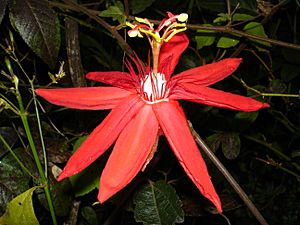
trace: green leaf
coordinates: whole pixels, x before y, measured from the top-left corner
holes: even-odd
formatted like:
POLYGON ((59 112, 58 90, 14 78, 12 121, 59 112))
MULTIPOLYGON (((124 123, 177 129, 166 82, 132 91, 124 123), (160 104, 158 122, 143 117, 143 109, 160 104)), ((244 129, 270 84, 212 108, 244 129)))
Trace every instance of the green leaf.
POLYGON ((240 152, 240 139, 238 134, 236 133, 228 133, 230 134, 225 134, 222 139, 222 151, 224 155, 227 159, 233 160, 233 159, 237 158, 240 152))
POLYGON ((252 15, 245 14, 235 13, 232 18, 233 21, 246 21, 251 19, 254 18, 252 15))
MULTIPOLYGON (((237 13, 235 13, 232 17, 232 21, 246 21, 251 19, 254 18, 252 15, 237 13)), ((215 19, 214 19, 213 23, 217 24, 219 24, 217 23, 222 24, 226 22, 229 21, 230 18, 229 18, 228 14, 223 13, 219 13, 217 18, 215 19)))
POLYGON ((218 133, 214 133, 216 134, 213 134, 206 138, 206 141, 209 146, 213 152, 216 152, 218 149, 221 143, 222 134, 218 133))
POLYGON ((147 8, 152 5, 155 1, 156 0, 131 0, 130 3, 130 7, 132 10, 132 14, 137 14, 142 12, 147 8))
POLYGON ((15 198, 8 204, 7 209, 5 213, 0 219, 0 224, 17 225, 39 225, 39 223, 35 215, 33 205, 32 198, 33 192, 39 187, 34 187, 19 195, 15 198))
MULTIPOLYGON (((206 46, 209 46, 213 44, 216 37, 216 33, 217 32, 208 30, 204 30, 198 29, 197 32, 195 39, 197 44, 197 49, 200 49, 206 46)), ((205 26, 212 26, 209 24, 202 24, 205 26)))
POLYGON ((47 1, 43 0, 18 0, 12 7, 10 16, 12 24, 14 25, 20 34, 23 39, 32 50, 46 63, 52 68, 55 66, 59 50, 60 44, 60 31, 58 18, 54 12, 50 7, 47 1))
POLYGON ((102 169, 105 166, 97 162, 95 162, 79 173, 69 178, 70 181, 73 187, 73 191, 74 191, 76 197, 82 196, 94 190, 99 188, 100 176, 102 169))
POLYGON ((115 5, 110 6, 105 10, 100 12, 99 16, 104 17, 110 17, 114 20, 118 20, 121 23, 125 22, 126 18, 125 16, 123 4, 119 1, 118 0, 115 4, 115 5))
POLYGON ((270 91, 273 93, 284 93, 286 91, 287 87, 287 85, 282 81, 278 79, 275 79, 271 81, 270 84, 270 91))
POLYGON ((217 18, 213 20, 213 23, 218 24, 216 23, 220 23, 221 24, 226 22, 229 21, 229 17, 228 14, 223 13, 219 13, 217 18))
MULTIPOLYGON (((3 137, 10 147, 12 147, 16 142, 18 138, 17 134, 14 128, 10 127, 0 127, 0 135, 3 137)), ((5 154, 7 151, 6 146, 5 148, 3 144, 0 140, 0 155, 5 154)))
POLYGON ((246 121, 250 123, 253 123, 256 119, 258 115, 258 112, 238 112, 235 116, 234 118, 239 120, 242 121, 246 121))
POLYGON ((141 222, 145 225, 172 225, 176 223, 182 223, 184 220, 184 214, 182 208, 182 204, 173 187, 165 182, 163 181, 158 181, 144 186, 137 194, 134 200, 135 207, 134 214, 135 218, 137 222, 141 222))
MULTIPOLYGON (((77 174, 73 176, 72 175, 69 179, 73 187, 73 191, 74 191, 76 197, 82 196, 89 193, 90 192, 99 187, 100 174, 99 171, 100 171, 104 168, 104 164, 99 163, 101 162, 96 161, 88 167, 77 174)), ((89 135, 84 135, 76 140, 73 147, 73 151, 72 152, 74 153, 88 136, 89 135)))
POLYGON ((217 47, 222 48, 228 48, 236 46, 239 42, 240 41, 236 38, 227 36, 224 36, 222 37, 218 40, 217 47))
POLYGON ((259 114, 259 112, 257 111, 255 112, 237 112, 234 117, 234 118, 231 123, 232 126, 234 131, 237 132, 241 132, 244 130, 248 129, 251 124, 256 120, 259 114))
POLYGON ((85 140, 88 136, 89 135, 85 135, 80 137, 75 141, 75 142, 73 146, 73 149, 72 153, 74 153, 80 146, 85 140))
POLYGON ((2 1, 0 5, 0 25, 1 23, 3 18, 5 14, 5 10, 7 5, 7 0, 0 0, 2 1))
POLYGON ((1 183, 0 184, 0 215, 2 215, 5 211, 7 204, 13 199, 14 195, 14 194, 11 190, 1 183))
MULTIPOLYGON (((251 22, 247 24, 246 24, 244 28, 243 29, 246 33, 250 33, 249 34, 263 37, 267 38, 267 36, 265 32, 264 28, 261 23, 255 22, 251 22)), ((255 40, 250 42, 254 43, 258 50, 263 51, 265 51, 265 49, 259 46, 261 45, 269 47, 271 46, 270 43, 263 41, 255 40)))
MULTIPOLYGON (((0 162, 0 183, 10 190, 13 194, 15 196, 23 192, 29 188, 29 183, 31 179, 31 177, 25 172, 22 169, 15 159, 11 154, 8 154, 4 156, 0 162)), ((34 167, 34 163, 29 155, 22 148, 18 148, 13 150, 16 155, 19 159, 22 159, 22 161, 25 167, 31 171, 35 171, 29 168, 34 167)))

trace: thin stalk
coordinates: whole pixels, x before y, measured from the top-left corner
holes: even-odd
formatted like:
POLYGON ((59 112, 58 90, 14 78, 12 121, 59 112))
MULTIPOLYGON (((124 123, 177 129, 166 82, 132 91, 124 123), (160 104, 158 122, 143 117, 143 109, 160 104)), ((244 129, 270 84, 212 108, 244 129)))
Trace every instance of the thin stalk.
POLYGON ((262 159, 260 158, 255 158, 258 160, 265 163, 265 164, 270 165, 279 169, 293 176, 294 176, 298 179, 300 179, 300 175, 282 166, 281 163, 276 162, 271 159, 269 160, 262 159))
POLYGON ((41 124, 39 113, 39 112, 37 104, 36 96, 34 90, 33 80, 29 80, 32 92, 33 99, 35 108, 36 115, 38 127, 39 133, 41 144, 42 149, 44 158, 44 172, 46 179, 48 176, 47 159, 47 157, 45 145, 43 135, 41 124))
POLYGON ((250 90, 259 95, 263 97, 295 97, 300 99, 300 93, 298 94, 293 94, 277 93, 266 93, 260 92, 260 91, 248 86, 243 80, 236 77, 233 77, 238 80, 239 80, 246 89, 250 90))
MULTIPOLYGON (((44 161, 44 173, 46 180, 47 178, 48 171, 47 164, 47 159, 46 150, 44 142, 43 136, 40 119, 37 103, 36 96, 34 90, 34 86, 33 81, 34 79, 31 80, 24 69, 14 52, 12 52, 13 57, 12 57, 26 77, 30 84, 30 85, 32 92, 33 99, 35 107, 37 121, 40 138, 44 161)), ((16 86, 16 89, 18 93, 18 86, 16 86)), ((23 110, 24 112, 27 110, 23 110)))
POLYGON ((195 141, 197 142, 200 147, 206 154, 213 163, 224 176, 229 183, 237 193, 244 202, 245 204, 255 217, 261 225, 268 225, 267 221, 266 221, 262 215, 244 191, 224 166, 218 159, 214 154, 212 151, 200 137, 198 133, 194 130, 192 126, 190 124, 190 128, 194 137, 195 141))
POLYGON ((27 113, 24 108, 23 102, 17 86, 17 81, 15 82, 16 90, 16 96, 19 106, 20 113, 19 114, 21 118, 25 131, 31 150, 40 176, 43 184, 46 198, 49 208, 53 224, 57 225, 57 222, 53 204, 51 197, 50 191, 49 189, 47 177, 46 177, 41 163, 39 159, 38 154, 32 135, 29 125, 27 117, 27 113))
MULTIPOLYGON (((28 121, 28 114, 24 107, 21 95, 19 91, 19 81, 18 77, 14 74, 9 60, 7 58, 6 64, 10 73, 8 77, 15 85, 15 89, 14 89, 19 108, 15 107, 17 110, 23 124, 28 142, 33 155, 34 160, 39 173, 40 179, 42 183, 45 193, 45 195, 48 205, 52 220, 53 225, 57 225, 57 222, 53 203, 51 197, 47 176, 44 171, 38 155, 38 152, 35 145, 28 121)), ((26 72, 23 68, 14 51, 14 48, 12 44, 11 51, 6 53, 15 61, 30 83, 32 90, 33 88, 33 81, 29 77, 26 72)), ((13 38, 11 34, 11 41, 13 44, 13 38)), ((35 106, 37 110, 37 105, 35 101, 35 106)), ((40 122, 38 119, 39 125, 40 130, 40 122)), ((47 162, 45 162, 45 166, 47 166, 47 162)), ((37 114, 38 116, 38 111, 37 114)), ((41 135, 41 130, 40 133, 41 135)))
POLYGON ((300 94, 292 94, 276 93, 260 93, 261 96, 266 97, 289 97, 300 98, 300 94))
POLYGON ((277 148, 273 146, 272 145, 272 144, 265 143, 265 142, 256 138, 254 138, 248 135, 243 135, 243 137, 247 138, 247 139, 255 142, 261 145, 266 147, 282 159, 286 161, 291 162, 291 166, 292 164, 296 169, 300 171, 300 165, 295 162, 292 162, 292 159, 288 156, 283 153, 277 148))

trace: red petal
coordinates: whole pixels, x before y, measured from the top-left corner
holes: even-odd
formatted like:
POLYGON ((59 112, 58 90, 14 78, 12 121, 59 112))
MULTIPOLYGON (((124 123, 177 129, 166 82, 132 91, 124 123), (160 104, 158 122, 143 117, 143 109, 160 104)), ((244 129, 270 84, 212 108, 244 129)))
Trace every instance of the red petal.
POLYGON ((159 66, 158 71, 165 74, 165 75, 168 80, 173 73, 175 68, 178 63, 180 57, 183 52, 187 47, 189 43, 189 41, 187 37, 184 33, 179 33, 167 42, 162 44, 161 51, 160 49, 159 66))
POLYGON ((242 61, 242 59, 238 58, 228 58, 215 63, 208 64, 191 69, 185 71, 173 77, 172 76, 172 81, 178 82, 179 84, 184 83, 192 83, 204 86, 208 86, 222 80, 234 72, 242 61))
POLYGON ((168 141, 180 163, 187 174, 197 187, 203 195, 207 198, 216 206, 217 209, 221 214, 222 210, 221 203, 219 198, 210 179, 207 169, 206 165, 199 151, 191 133, 185 117, 178 103, 173 101, 174 102, 163 102, 155 104, 153 106, 154 111, 161 127, 168 141))
POLYGON ((129 73, 117 71, 111 71, 107 72, 89 72, 86 76, 87 79, 93 80, 107 84, 117 87, 125 89, 135 89, 134 81, 133 81, 132 77, 129 73))
POLYGON ((82 87, 78 88, 70 88, 48 89, 36 89, 36 94, 44 98, 48 101, 54 104, 70 108, 83 109, 95 110, 106 109, 110 109, 115 107, 122 100, 127 97, 132 93, 123 89, 118 88, 114 87, 82 87))
POLYGON ((67 163, 64 169, 58 178, 58 182, 59 181, 65 178, 73 175, 79 172, 88 166, 107 150, 115 140, 126 125, 135 115, 145 103, 141 101, 139 97, 135 96, 131 96, 124 100, 123 100, 121 104, 114 108, 110 113, 99 126, 95 129, 93 131, 83 143, 76 151, 71 157, 67 163))
POLYGON ((247 112, 254 111, 258 110, 262 108, 269 107, 269 104, 258 101, 251 98, 238 95, 206 87, 196 85, 189 83, 185 83, 187 84, 182 84, 177 86, 173 89, 173 93, 169 98, 176 99, 182 99, 203 104, 213 106, 225 108, 247 112))
POLYGON ((145 105, 134 118, 129 122, 121 133, 110 156, 101 176, 100 183, 100 188, 98 198, 101 203, 105 201, 129 183, 142 168, 149 155, 157 137, 158 129, 158 123, 156 118, 150 105, 145 105))

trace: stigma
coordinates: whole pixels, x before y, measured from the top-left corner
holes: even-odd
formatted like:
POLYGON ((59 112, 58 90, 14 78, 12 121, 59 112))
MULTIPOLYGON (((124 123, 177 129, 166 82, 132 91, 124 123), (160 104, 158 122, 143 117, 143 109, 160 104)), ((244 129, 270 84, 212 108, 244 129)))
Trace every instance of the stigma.
POLYGON ((169 89, 167 84, 167 80, 165 79, 165 75, 161 73, 156 73, 156 75, 153 74, 155 73, 150 73, 145 76, 141 81, 141 93, 140 93, 143 100, 144 101, 148 104, 153 104, 164 101, 168 101, 169 89))

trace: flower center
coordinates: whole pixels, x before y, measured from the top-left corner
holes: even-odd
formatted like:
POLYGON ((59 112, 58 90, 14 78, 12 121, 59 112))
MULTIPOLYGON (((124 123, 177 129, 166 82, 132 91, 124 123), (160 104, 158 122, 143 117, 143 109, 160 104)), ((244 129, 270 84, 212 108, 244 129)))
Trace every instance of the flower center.
POLYGON ((141 82, 141 93, 143 100, 147 102, 148 104, 152 104, 163 101, 168 101, 168 96, 169 90, 167 86, 167 82, 165 78, 165 75, 161 73, 157 73, 155 77, 153 73, 149 73, 151 74, 146 75, 144 79, 141 82))

